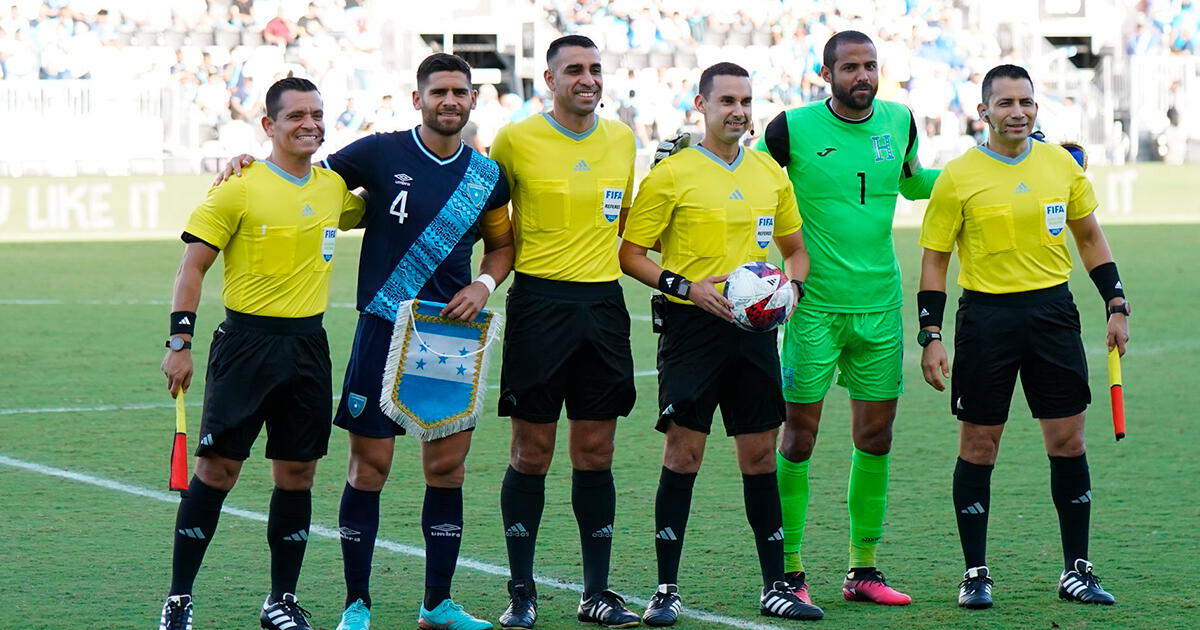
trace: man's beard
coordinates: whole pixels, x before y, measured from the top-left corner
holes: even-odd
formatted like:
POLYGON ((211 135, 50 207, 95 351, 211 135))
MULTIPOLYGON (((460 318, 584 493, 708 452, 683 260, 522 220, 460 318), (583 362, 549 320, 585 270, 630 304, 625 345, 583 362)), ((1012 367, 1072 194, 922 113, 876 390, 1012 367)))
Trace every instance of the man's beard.
POLYGON ((469 114, 468 110, 464 110, 459 120, 459 124, 451 126, 443 125, 438 119, 438 112, 422 112, 422 123, 433 131, 444 136, 453 136, 461 132, 469 121, 469 114))
POLYGON ((864 110, 869 108, 872 104, 877 91, 877 87, 873 86, 867 91, 856 91, 853 89, 863 84, 857 84, 850 89, 841 88, 837 83, 831 82, 830 84, 833 95, 838 101, 846 106, 856 110, 864 110))

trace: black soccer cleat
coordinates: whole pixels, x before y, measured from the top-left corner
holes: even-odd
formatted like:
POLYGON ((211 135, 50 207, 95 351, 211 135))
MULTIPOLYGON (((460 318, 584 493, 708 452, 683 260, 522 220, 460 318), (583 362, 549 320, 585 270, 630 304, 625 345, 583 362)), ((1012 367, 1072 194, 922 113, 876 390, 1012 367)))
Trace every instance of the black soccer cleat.
POLYGON ((820 607, 804 602, 785 581, 776 581, 770 589, 764 588, 760 600, 760 613, 764 616, 798 620, 820 620, 824 614, 820 607))
POLYGON ((681 598, 678 594, 678 587, 673 584, 664 584, 659 586, 650 599, 641 620, 649 626, 661 627, 674 625, 677 620, 682 604, 681 598))
POLYGON ((969 568, 964 574, 963 580, 960 584, 958 603, 960 607, 971 609, 984 609, 992 607, 993 603, 991 593, 993 582, 986 566, 969 568))
POLYGON ((193 607, 190 595, 172 595, 166 599, 161 613, 159 630, 192 630, 192 619, 193 607))
POLYGON ((609 628, 631 628, 640 625, 640 618, 626 607, 624 599, 612 590, 605 590, 586 599, 581 599, 578 609, 577 617, 580 622, 587 623, 594 623, 609 628))
POLYGON ((529 630, 534 626, 537 616, 537 598, 535 586, 532 580, 510 580, 507 587, 510 596, 509 604, 498 620, 502 630, 529 630))
POLYGON ((312 614, 304 608, 300 607, 294 594, 290 593, 284 593, 279 602, 271 602, 270 597, 265 600, 260 615, 260 625, 263 629, 272 630, 313 630, 307 619, 312 614))
POLYGON ((1075 559, 1073 570, 1063 572, 1060 577, 1058 593, 1060 599, 1094 604, 1111 605, 1115 603, 1115 597, 1100 586, 1100 580, 1093 572, 1093 565, 1085 559, 1075 559))

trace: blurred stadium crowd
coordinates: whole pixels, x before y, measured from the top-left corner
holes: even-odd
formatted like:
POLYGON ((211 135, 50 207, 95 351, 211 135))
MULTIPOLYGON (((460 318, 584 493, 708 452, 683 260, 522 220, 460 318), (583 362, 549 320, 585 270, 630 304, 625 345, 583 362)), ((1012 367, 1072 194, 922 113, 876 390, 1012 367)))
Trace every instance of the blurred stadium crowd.
MULTIPOLYGON (((982 73, 999 62, 1028 63, 1001 36, 981 26, 962 0, 809 0, 802 2, 763 0, 532 0, 558 32, 586 34, 598 43, 605 57, 605 116, 618 118, 633 127, 641 147, 700 124, 692 106, 698 69, 720 60, 737 61, 753 72, 758 129, 780 110, 824 97, 827 88, 820 76, 822 46, 832 33, 853 27, 874 37, 882 63, 879 97, 908 104, 923 129, 923 158, 933 162, 980 141, 984 126, 974 115, 982 73)), ((204 144, 206 156, 230 155, 260 147, 264 140, 257 122, 265 90, 275 79, 292 73, 313 78, 325 94, 330 151, 365 133, 406 128, 420 122, 409 101, 384 68, 380 27, 369 18, 365 0, 0 0, 0 79, 106 79, 155 81, 178 87, 180 100, 199 123, 199 133, 179 142, 204 144)), ((1128 55, 1193 54, 1200 43, 1200 14, 1192 0, 1141 0, 1131 12, 1124 43, 1128 55)), ((478 148, 487 148, 501 125, 542 111, 546 106, 535 80, 533 93, 522 99, 504 86, 484 85, 468 136, 478 148)), ((1041 94, 1043 125, 1060 129, 1062 137, 1078 137, 1083 114, 1072 98, 1041 94)))

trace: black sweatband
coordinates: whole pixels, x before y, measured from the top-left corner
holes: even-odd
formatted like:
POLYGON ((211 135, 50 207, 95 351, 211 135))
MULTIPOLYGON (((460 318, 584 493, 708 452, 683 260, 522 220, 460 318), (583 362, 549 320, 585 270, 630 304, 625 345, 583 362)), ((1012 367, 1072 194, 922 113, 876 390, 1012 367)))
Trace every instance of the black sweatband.
POLYGON ((792 279, 790 282, 793 284, 797 293, 798 299, 803 299, 806 295, 804 282, 799 280, 792 279))
POLYGON ((170 323, 170 335, 183 334, 194 335, 196 319, 196 313, 187 311, 171 312, 170 323))
POLYGON ((936 326, 940 328, 942 324, 947 295, 944 291, 925 290, 918 292, 917 297, 919 324, 920 328, 925 328, 931 326, 936 326))
POLYGON ((683 299, 688 299, 691 283, 684 277, 680 275, 664 269, 658 280, 658 289, 664 293, 683 299))
POLYGON ((1097 266, 1088 273, 1097 288, 1102 298, 1106 304, 1111 300, 1118 297, 1124 298, 1125 296, 1118 272, 1115 262, 1110 261, 1097 266))

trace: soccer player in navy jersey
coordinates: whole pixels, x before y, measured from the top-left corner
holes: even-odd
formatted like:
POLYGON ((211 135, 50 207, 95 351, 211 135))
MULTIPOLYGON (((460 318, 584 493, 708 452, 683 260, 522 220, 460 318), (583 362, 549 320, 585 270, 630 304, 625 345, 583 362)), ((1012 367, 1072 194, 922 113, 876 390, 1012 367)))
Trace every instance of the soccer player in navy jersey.
MULTIPOLYGON (((368 192, 356 303, 361 314, 334 424, 351 432, 349 470, 339 512, 347 595, 345 611, 337 630, 367 630, 371 604, 369 581, 379 518, 380 494, 391 468, 395 437, 406 432, 379 408, 384 365, 392 337, 396 302, 414 298, 448 304, 441 315, 469 321, 479 313, 496 284, 506 279, 513 262, 513 239, 507 211, 510 191, 497 164, 462 143, 461 132, 476 101, 468 63, 457 56, 435 53, 419 65, 413 103, 421 110, 422 124, 410 130, 369 135, 330 155, 322 164, 341 175, 351 189, 362 187, 368 192), (461 187, 474 187, 477 219, 446 251, 437 251, 431 223, 439 216, 462 210, 451 199, 461 187), (472 282, 470 264, 473 246, 481 237, 485 245, 479 275, 472 282), (436 251, 434 259, 416 253, 436 251)), ((426 545, 426 589, 418 621, 423 629, 487 630, 492 624, 472 617, 450 598, 450 587, 459 552, 463 522, 462 488, 472 432, 468 430, 420 444, 426 485, 422 522, 426 545)), ((248 156, 233 161, 225 174, 236 173, 248 156)))

